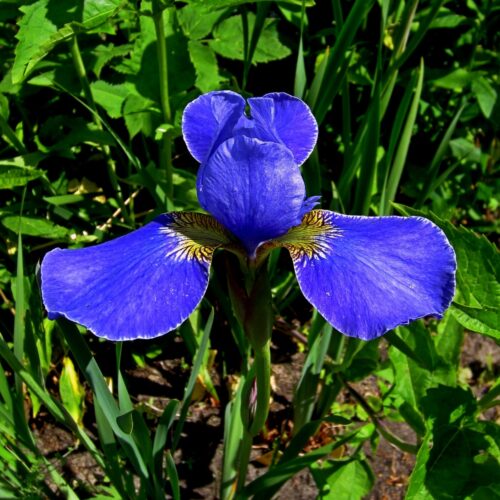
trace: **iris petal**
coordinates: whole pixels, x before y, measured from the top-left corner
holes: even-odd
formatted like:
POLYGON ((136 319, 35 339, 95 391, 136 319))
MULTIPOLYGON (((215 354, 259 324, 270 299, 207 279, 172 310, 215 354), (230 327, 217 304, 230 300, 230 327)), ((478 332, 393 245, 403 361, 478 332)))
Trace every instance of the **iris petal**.
POLYGON ((251 109, 252 117, 255 121, 255 136, 264 140, 281 142, 292 151, 296 163, 300 165, 306 160, 314 148, 318 134, 318 128, 317 123, 308 106, 302 100, 284 93, 271 93, 259 98, 253 98, 247 99, 251 109))
POLYGON ((198 194, 204 208, 216 217, 218 221, 240 239, 248 253, 252 256, 260 243, 279 236, 287 232, 289 228, 300 223, 301 213, 305 195, 305 186, 292 154, 287 148, 279 144, 266 142, 241 136, 223 142, 210 158, 205 167, 203 178, 198 185, 198 194))
POLYGON ((202 95, 187 105, 184 111, 182 121, 182 130, 185 142, 192 156, 200 163, 204 163, 213 150, 217 148, 219 144, 229 138, 238 120, 244 115, 245 101, 240 95, 230 91, 219 91, 202 95))
POLYGON ((52 320, 61 315, 85 326, 97 335, 112 340, 129 340, 141 338, 152 338, 172 330, 185 320, 202 299, 208 284, 210 264, 214 250, 230 242, 227 232, 211 216, 195 213, 172 213, 162 215, 140 229, 122 237, 96 246, 71 250, 56 249, 48 253, 43 260, 41 270, 43 300, 52 320))
POLYGON ((427 315, 441 316, 450 303, 454 294, 456 261, 453 250, 439 228, 426 219, 415 217, 368 217, 346 216, 323 210, 314 210, 305 216, 302 223, 280 239, 281 244, 290 250, 298 281, 304 295, 332 325, 344 334, 366 340, 375 338, 397 326, 427 315))

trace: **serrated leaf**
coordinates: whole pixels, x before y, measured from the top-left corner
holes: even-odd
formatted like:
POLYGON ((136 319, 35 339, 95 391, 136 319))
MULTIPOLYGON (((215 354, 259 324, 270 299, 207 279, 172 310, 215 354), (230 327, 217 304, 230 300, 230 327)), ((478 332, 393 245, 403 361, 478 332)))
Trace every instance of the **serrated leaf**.
POLYGON ((126 125, 129 132, 130 138, 132 138, 139 133, 141 133, 148 137, 153 137, 155 133, 156 128, 161 121, 161 115, 160 110, 156 107, 154 102, 135 93, 131 93, 126 99, 123 106, 123 113, 126 125))
POLYGON ((96 58, 94 63, 91 68, 97 77, 99 78, 102 70, 109 62, 116 58, 126 55, 130 53, 132 49, 132 45, 128 44, 120 45, 116 46, 111 43, 107 45, 99 45, 93 49, 93 54, 96 58))
POLYGON ((131 84, 125 83, 116 85, 108 83, 102 80, 91 83, 92 94, 96 103, 103 107, 111 118, 118 118, 122 116, 122 108, 126 98, 135 90, 131 84))
POLYGON ((121 0, 86 0, 83 2, 82 21, 83 25, 88 29, 92 29, 105 21, 115 14, 120 6, 121 0))
POLYGON ((39 0, 35 3, 19 8, 25 14, 18 23, 19 30, 15 37, 20 41, 16 46, 14 63, 12 70, 12 80, 14 84, 22 82, 40 61, 59 43, 69 39, 77 32, 94 29, 113 15, 120 7, 120 0, 86 0, 83 4, 83 10, 79 9, 77 4, 70 0, 58 0, 57 6, 50 0, 39 0))
POLYGON ((194 4, 190 4, 177 11, 178 19, 184 33, 190 40, 198 40, 207 36, 211 31, 214 25, 217 21, 224 13, 224 11, 214 9, 210 6, 205 7, 194 4))
POLYGON ((26 185, 30 181, 39 178, 45 174, 41 169, 32 168, 43 158, 43 155, 37 153, 0 160, 0 189, 9 189, 13 187, 26 185))
POLYGON ((224 81, 223 77, 220 75, 216 57, 214 53, 210 47, 198 41, 190 41, 188 44, 188 48, 191 61, 195 69, 196 75, 196 79, 195 86, 202 92, 208 92, 220 88, 221 83, 224 81))
MULTIPOLYGON (((209 41, 210 47, 217 53, 226 58, 244 61, 244 55, 243 30, 241 16, 233 16, 226 19, 216 26, 213 33, 214 39, 209 41)), ((263 29, 255 50, 252 63, 262 63, 282 59, 291 54, 291 50, 280 42, 277 29, 277 19, 268 19, 265 20, 263 29)), ((252 32, 256 16, 252 13, 248 13, 248 28, 250 33, 252 32)))
POLYGON ((8 229, 16 233, 20 232, 25 235, 51 239, 65 239, 70 235, 71 230, 56 224, 51 221, 46 219, 24 216, 21 217, 16 215, 5 215, 0 219, 1 224, 8 229))
POLYGON ((40 0, 31 5, 20 7, 20 11, 24 13, 18 24, 19 30, 15 37, 19 40, 15 50, 15 58, 12 70, 12 79, 13 83, 20 83, 28 74, 27 67, 29 63, 35 59, 39 60, 44 56, 39 53, 41 45, 47 42, 57 31, 57 26, 47 18, 47 6, 50 0, 40 0))

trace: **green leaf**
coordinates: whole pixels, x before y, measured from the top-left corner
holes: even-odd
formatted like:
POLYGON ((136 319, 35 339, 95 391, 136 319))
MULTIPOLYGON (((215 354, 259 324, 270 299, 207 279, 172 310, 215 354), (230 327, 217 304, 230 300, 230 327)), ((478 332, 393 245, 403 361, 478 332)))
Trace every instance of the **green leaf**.
POLYGON ((429 27, 429 29, 433 29, 446 28, 448 29, 457 27, 464 24, 468 24, 469 20, 466 16, 456 14, 451 10, 447 8, 443 7, 439 10, 438 15, 434 18, 429 27))
POLYGON ((126 98, 123 105, 123 114, 128 131, 131 138, 135 137, 139 132, 148 137, 154 137, 156 129, 161 122, 161 113, 154 101, 143 97, 137 94, 134 89, 134 93, 129 94, 126 98))
MULTIPOLYGON (((243 29, 241 16, 232 16, 219 23, 213 32, 214 40, 209 41, 210 47, 217 53, 226 58, 244 61, 244 54, 243 29)), ((282 59, 291 54, 291 50, 280 42, 277 29, 277 20, 273 19, 266 19, 264 23, 264 27, 256 47, 253 59, 253 63, 262 63, 282 59)), ((252 33, 255 22, 256 16, 250 12, 248 14, 248 30, 252 33)))
POLYGON ((12 69, 12 80, 14 84, 22 81, 29 74, 28 65, 38 61, 43 58, 46 54, 40 53, 40 49, 41 45, 47 42, 57 31, 57 26, 47 18, 47 6, 50 0, 40 0, 31 5, 20 7, 20 11, 25 14, 18 23, 19 29, 16 37, 19 41, 15 50, 16 55, 12 69))
POLYGON ((477 78, 482 74, 478 72, 472 72, 464 68, 460 68, 455 70, 440 78, 436 79, 432 82, 435 86, 456 91, 461 91, 470 84, 477 78))
POLYGON ((114 85, 101 80, 91 83, 91 88, 94 99, 96 103, 103 107, 111 118, 119 118, 122 114, 122 109, 125 99, 134 91, 134 87, 130 84, 126 83, 114 85))
POLYGON ((457 138, 450 141, 449 143, 453 156, 459 160, 466 160, 474 162, 480 162, 481 156, 481 149, 472 142, 464 138, 457 138))
POLYGON ((93 71, 98 78, 100 78, 100 74, 102 70, 109 62, 118 57, 126 55, 130 53, 132 49, 132 45, 130 44, 118 45, 116 46, 111 43, 107 45, 99 45, 93 49, 93 54, 96 59, 92 66, 88 67, 93 70, 93 71))
POLYGON ((201 42, 195 41, 190 41, 188 44, 189 55, 195 69, 196 75, 196 79, 195 86, 202 92, 208 92, 220 88, 221 84, 224 80, 219 71, 216 57, 212 49, 208 46, 201 42))
POLYGON ((333 461, 331 460, 315 463, 309 468, 319 489, 319 499, 324 499, 333 498, 345 500, 360 500, 366 496, 372 488, 374 483, 374 475, 366 461, 354 460, 346 461, 333 461))
POLYGON ((463 306, 458 305, 452 305, 451 312, 458 322, 466 328, 472 331, 487 335, 495 339, 500 339, 500 310, 480 310, 463 306))
MULTIPOLYGON (((190 3, 195 6, 208 6, 214 9, 220 9, 226 7, 231 7, 244 4, 249 3, 265 2, 270 0, 192 0, 190 3)), ((289 3, 297 5, 301 5, 303 0, 281 0, 281 3, 289 3)), ((315 4, 314 0, 305 0, 305 6, 312 6, 315 4)))
POLYGON ((418 453, 415 467, 410 479, 406 498, 410 500, 442 499, 483 498, 484 491, 499 491, 500 463, 500 451, 498 445, 500 441, 500 427, 492 422, 476 421, 477 404, 471 392, 463 389, 441 386, 430 390, 421 403, 421 408, 429 423, 429 430, 418 453))
POLYGON ((1 222, 3 226, 12 231, 17 233, 20 229, 21 234, 50 239, 66 239, 72 230, 56 224, 49 220, 35 217, 8 215, 6 215, 1 218, 1 222))
POLYGON ((491 118, 494 109, 497 101, 497 92, 484 77, 480 76, 472 82, 472 91, 476 97, 480 108, 486 118, 491 118))
POLYGON ((202 6, 192 3, 177 11, 177 17, 184 33, 190 40, 199 40, 209 35, 213 27, 217 21, 224 13, 224 11, 214 9, 212 5, 206 6, 202 6))
POLYGON ((42 170, 34 168, 20 166, 16 165, 16 158, 9 160, 0 160, 0 189, 10 189, 14 187, 26 185, 29 181, 42 177, 44 173, 42 170))
POLYGON ((19 41, 16 47, 14 64, 12 70, 12 80, 14 84, 22 82, 34 68, 38 62, 46 56, 57 44, 70 38, 77 32, 94 29, 117 12, 120 6, 120 0, 86 0, 83 4, 83 9, 79 9, 77 4, 70 0, 58 0, 57 5, 50 0, 40 0, 30 5, 19 8, 25 14, 18 23, 19 29, 16 37, 19 41))

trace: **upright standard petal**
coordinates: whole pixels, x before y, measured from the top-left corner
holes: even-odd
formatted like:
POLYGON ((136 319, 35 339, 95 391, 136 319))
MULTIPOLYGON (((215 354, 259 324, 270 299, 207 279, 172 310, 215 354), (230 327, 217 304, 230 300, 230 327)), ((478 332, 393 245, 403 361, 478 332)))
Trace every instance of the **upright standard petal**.
POLYGON ((198 162, 204 163, 220 143, 232 136, 233 129, 240 118, 244 115, 245 101, 241 96, 231 91, 212 92, 202 95, 187 105, 184 111, 182 119, 182 130, 184 139, 191 154, 198 162))
POLYGON ((334 327, 344 334, 366 340, 375 338, 397 326, 427 315, 440 316, 449 305, 454 295, 456 262, 454 252, 441 230, 426 219, 415 217, 368 217, 346 216, 323 210, 314 210, 305 216, 300 226, 294 228, 278 241, 290 251, 300 287, 305 296, 334 327))
POLYGON ((255 136, 263 140, 281 142, 292 151, 296 163, 300 165, 307 159, 316 144, 318 133, 317 123, 310 109, 302 100, 284 93, 271 93, 259 98, 248 98, 255 129, 255 136))
POLYGON ((55 249, 46 255, 41 265, 42 297, 51 319, 63 316, 85 326, 97 335, 112 340, 129 340, 155 337, 171 331, 183 322, 200 302, 208 285, 210 265, 214 249, 231 243, 226 230, 214 219, 207 215, 195 213, 168 213, 160 216, 140 229, 117 239, 91 247, 69 250, 55 249))
POLYGON ((204 208, 216 217, 218 221, 239 238, 249 255, 253 255, 260 243, 284 234, 292 227, 300 223, 301 211, 305 196, 305 186, 292 154, 288 149, 280 144, 265 142, 243 136, 239 136, 222 143, 206 164, 203 177, 198 185, 198 194, 204 208))

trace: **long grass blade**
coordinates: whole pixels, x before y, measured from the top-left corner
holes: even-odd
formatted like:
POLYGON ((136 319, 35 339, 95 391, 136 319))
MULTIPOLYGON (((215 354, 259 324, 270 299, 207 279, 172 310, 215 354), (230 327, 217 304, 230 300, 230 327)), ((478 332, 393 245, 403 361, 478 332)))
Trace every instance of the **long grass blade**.
POLYGON ((389 175, 387 186, 387 195, 385 201, 384 214, 391 213, 390 203, 394 201, 406 160, 412 134, 413 128, 416 118, 422 90, 424 73, 424 65, 422 59, 418 73, 418 78, 413 99, 401 137, 389 175))
POLYGON ((348 49, 367 14, 374 4, 374 0, 356 0, 350 11, 348 16, 332 49, 329 55, 327 66, 325 72, 327 77, 322 79, 317 99, 313 104, 308 96, 308 101, 311 106, 319 124, 322 123, 337 91, 340 87, 340 85, 347 69, 345 62, 348 57, 348 49))
POLYGON ((208 342, 214 319, 214 310, 212 309, 206 324, 203 335, 193 365, 192 371, 184 392, 184 397, 182 402, 179 421, 177 423, 174 433, 172 448, 174 451, 177 447, 182 431, 186 418, 195 384, 208 346, 208 342))

